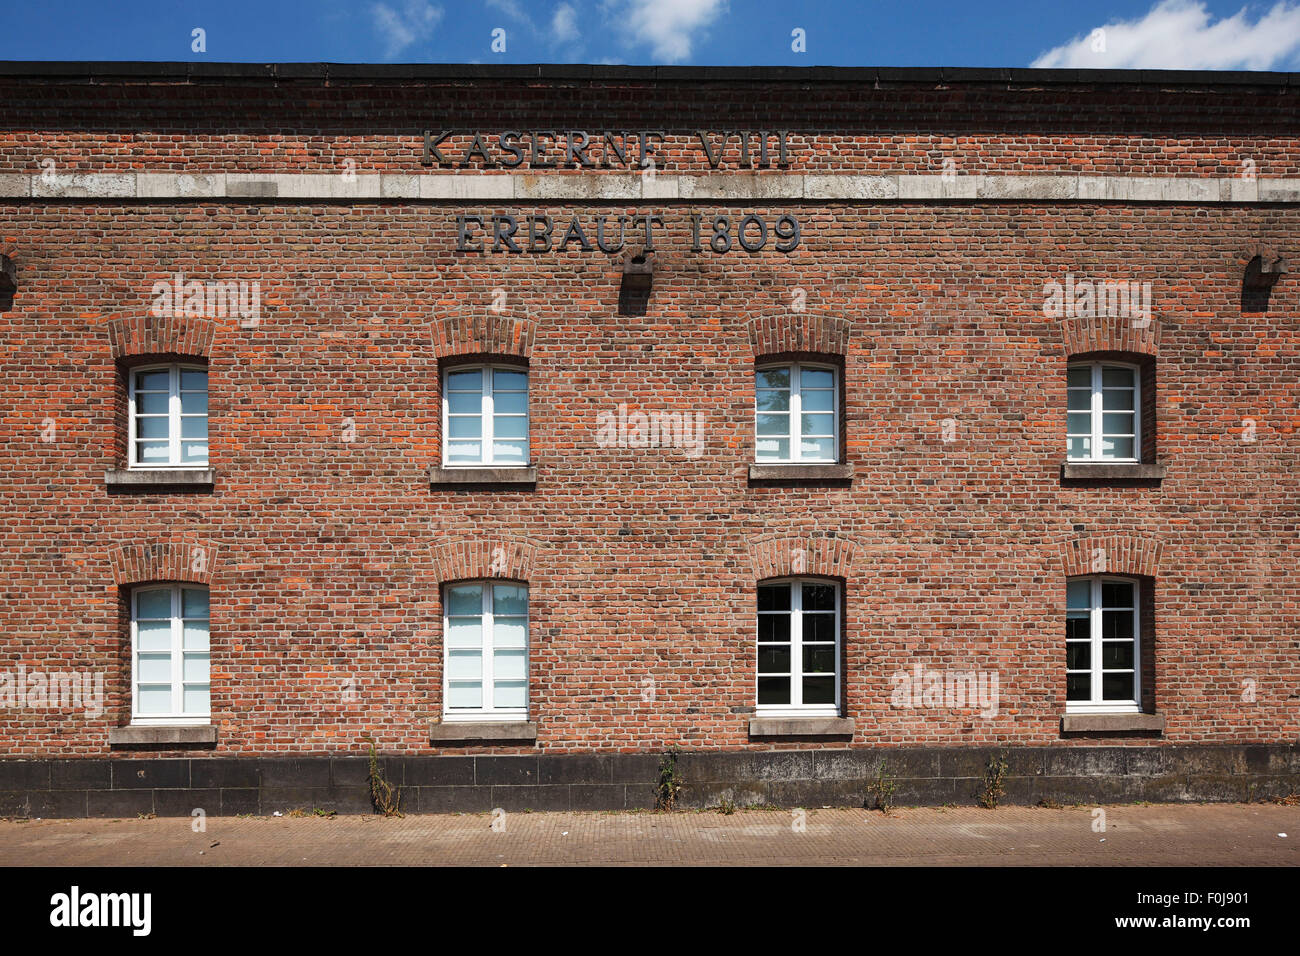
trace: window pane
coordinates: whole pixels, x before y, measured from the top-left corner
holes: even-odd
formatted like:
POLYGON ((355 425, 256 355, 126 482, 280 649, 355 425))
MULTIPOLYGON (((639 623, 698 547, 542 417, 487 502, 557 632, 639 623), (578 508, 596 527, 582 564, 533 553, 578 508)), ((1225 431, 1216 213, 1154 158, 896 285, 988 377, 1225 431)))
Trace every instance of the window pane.
POLYGON ((146 439, 166 439, 169 434, 169 418, 165 416, 160 417, 148 416, 137 416, 136 423, 136 432, 137 438, 146 439))
POLYGON ((506 649, 494 651, 494 676, 496 681, 526 681, 526 651, 522 649, 506 649))
POLYGON ((788 705, 790 701, 790 679, 786 677, 759 677, 758 682, 758 703, 762 705, 788 705))
POLYGON ((172 693, 170 685, 155 685, 145 686, 141 685, 137 691, 137 700, 138 712, 143 715, 160 714, 168 714, 172 708, 172 693))
POLYGON ((758 652, 758 674, 788 674, 790 670, 791 655, 790 646, 777 645, 760 648, 758 652))
POLYGON ((801 374, 801 385, 802 389, 819 388, 832 388, 834 384, 834 372, 827 369, 818 369, 805 367, 800 370, 801 374))
POLYGON ((1134 623, 1132 611, 1104 611, 1102 615, 1102 635, 1103 639, 1126 638, 1131 641, 1134 635, 1133 627, 1134 623))
POLYGON ((494 708, 506 708, 521 709, 526 706, 526 682, 520 681, 512 681, 508 682, 496 681, 494 688, 494 708))
POLYGON ((494 644, 499 647, 525 647, 527 642, 527 623, 524 617, 509 617, 505 618, 497 617, 494 621, 493 636, 494 644))
POLYGON ((527 394, 523 392, 496 392, 493 397, 494 411, 498 413, 523 414, 527 412, 527 394))
POLYGON ((760 438, 756 443, 756 457, 760 460, 789 460, 789 452, 790 442, 788 438, 760 438))
POLYGON ((1107 580, 1102 582, 1102 607, 1107 608, 1130 608, 1134 607, 1133 594, 1133 583, 1126 581, 1107 580))
POLYGON ((182 594, 182 617, 187 618, 209 618, 209 594, 206 589, 198 588, 184 588, 182 594))
POLYGON ((182 459, 183 463, 189 464, 206 462, 208 458, 208 445, 206 441, 186 441, 182 443, 182 459))
POLYGON ((455 414, 476 415, 481 413, 483 400, 481 394, 477 392, 447 392, 448 414, 455 414))
POLYGON ((1130 641, 1104 641, 1102 647, 1102 659, 1101 664, 1104 669, 1132 669, 1134 661, 1134 643, 1130 641))
POLYGON ((186 416, 181 418, 181 438, 186 439, 198 439, 205 440, 208 436, 208 418, 204 416, 186 416))
POLYGON ((1103 432, 1107 434, 1121 434, 1130 435, 1134 433, 1134 417, 1132 413, 1107 413, 1103 416, 1103 432))
POLYGON ((205 653, 185 653, 183 660, 183 680, 187 683, 208 683, 209 677, 209 656, 205 653))
POLYGON ((783 388, 788 389, 790 385, 790 369, 786 367, 759 370, 756 374, 756 388, 783 388))
POLYGON ((810 460, 834 460, 835 456, 834 450, 835 438, 818 438, 816 439, 805 439, 800 441, 800 458, 810 460))
POLYGON ((447 614, 452 615, 479 615, 482 611, 482 605, 483 593, 481 585, 471 584, 454 586, 446 588, 447 602, 447 614))
POLYGON ((834 414, 819 413, 817 414, 801 414, 801 427, 803 435, 812 436, 818 436, 833 435, 834 429, 834 414))
POLYGON ((789 415, 776 413, 758 413, 756 417, 756 424, 757 434, 761 436, 779 436, 789 434, 789 415))
POLYGON ((1091 665, 1091 645, 1086 642, 1069 642, 1067 646, 1067 670, 1088 670, 1091 665))
POLYGON ((788 642, 790 638, 790 623, 791 619, 788 614, 776 613, 778 614, 763 614, 759 616, 758 640, 762 642, 788 642))
POLYGON ((477 649, 457 649, 448 651, 447 660, 447 680, 458 680, 479 681, 482 676, 482 658, 481 651, 477 649))
POLYGON ((825 673, 834 674, 836 667, 836 648, 832 646, 803 647, 803 673, 825 673))
POLYGON ((494 584, 492 598, 493 604, 493 613, 499 615, 522 615, 527 613, 528 607, 528 587, 511 584, 494 584))
POLYGON ((136 681, 143 683, 154 683, 171 682, 171 655, 167 653, 139 653, 137 661, 136 681))
POLYGON ((521 391, 527 388, 527 377, 526 373, 511 370, 495 369, 493 373, 493 391, 521 391))
POLYGON ((495 463, 504 464, 522 464, 526 462, 526 441, 499 441, 493 443, 493 455, 495 463))
POLYGON ((834 641, 836 636, 834 615, 821 613, 813 614, 805 613, 802 617, 802 638, 805 642, 828 641, 834 641))
POLYGON ((834 390, 804 390, 801 395, 802 410, 806 412, 814 412, 821 411, 834 412, 834 390))
POLYGON ((1134 458, 1134 440, 1130 438, 1115 438, 1103 437, 1101 444, 1101 453, 1103 458, 1128 459, 1134 458))
POLYGON ((1092 418, 1090 413, 1069 413, 1067 420, 1067 429, 1069 433, 1078 434, 1089 435, 1091 431, 1092 418))
POLYGON ((1086 609, 1090 607, 1091 599, 1091 582, 1087 580, 1075 580, 1067 582, 1067 609, 1086 609))
POLYGON ((169 618, 171 614, 171 589, 163 588, 138 591, 136 597, 136 619, 151 618, 169 618))
POLYGON ((1090 619, 1086 613, 1081 615, 1072 612, 1067 618, 1066 627, 1066 640, 1081 640, 1090 639, 1091 632, 1090 619))
POLYGON ((822 677, 803 677, 803 704, 835 704, 835 679, 832 675, 822 677))
POLYGON ((759 412, 789 412, 790 396, 789 391, 766 389, 758 389, 756 393, 755 409, 759 412))
POLYGON ((520 416, 494 416, 493 426, 494 438, 501 439, 525 439, 527 435, 527 418, 520 416))
POLYGON ((1077 459, 1080 458, 1088 458, 1090 455, 1091 442, 1089 437, 1073 437, 1068 439, 1068 457, 1077 459))
POLYGON ((185 622, 183 630, 183 646, 185 650, 204 651, 209 650, 209 630, 206 620, 196 622, 185 622))
POLYGON ((1089 366, 1073 366, 1068 369, 1068 387, 1082 387, 1091 388, 1092 380, 1092 368, 1089 366))
POLYGON ((165 392, 170 389, 170 372, 164 369, 137 373, 136 386, 137 391, 142 390, 161 390, 165 392))
POLYGON ((481 442, 457 442, 448 444, 448 454, 447 459, 450 464, 470 464, 482 462, 481 442))
POLYGON ((482 688, 480 682, 470 682, 466 683, 453 683, 449 685, 447 707, 452 708, 460 708, 473 709, 482 707, 482 688))
POLYGON ((478 416, 448 416, 448 437, 454 439, 460 438, 465 439, 482 438, 482 418, 478 416))
POLYGON ((1103 700, 1110 701, 1133 701, 1133 691, 1134 683, 1133 674, 1111 673, 1105 673, 1102 677, 1103 700))
POLYGON ((158 463, 167 463, 169 453, 167 442, 142 442, 136 444, 136 461, 143 464, 158 463))
POLYGON ((1087 701, 1091 699, 1091 679, 1089 674, 1068 674, 1067 679, 1067 701, 1087 701))
POLYGON ((187 686, 183 688, 184 714, 192 716, 207 716, 210 712, 210 690, 207 685, 187 686))
POLYGON ((1135 375, 1134 370, 1123 367, 1111 366, 1104 366, 1102 373, 1102 384, 1104 388, 1121 387, 1133 387, 1135 375))
POLYGON ((197 414, 206 415, 208 411, 208 396, 206 392, 181 392, 181 408, 182 414, 197 414))
POLYGON ((790 610, 790 586, 786 584, 766 585, 758 587, 758 611, 765 611, 790 610))
POLYGON ((137 648, 142 651, 169 651, 171 646, 171 620, 162 621, 141 621, 137 623, 137 648))
POLYGON ((448 391, 471 391, 482 392, 482 372, 479 368, 473 370, 449 372, 446 379, 448 391))
POLYGON ((836 589, 832 584, 814 584, 802 584, 802 610, 807 611, 832 611, 836 609, 835 599, 836 589))
POLYGON ((207 371, 182 369, 180 372, 180 387, 183 391, 188 390, 198 390, 206 392, 208 385, 208 375, 207 371))
POLYGON ((1070 389, 1068 392, 1068 409, 1071 411, 1090 411, 1092 407, 1092 395, 1091 390, 1070 389))
POLYGON ((170 397, 166 392, 151 393, 136 393, 136 414, 143 414, 166 415, 169 410, 170 397))
POLYGON ((1104 411, 1119 411, 1126 410, 1131 412, 1134 408, 1134 393, 1130 390, 1117 390, 1105 389, 1102 394, 1102 406, 1104 411))

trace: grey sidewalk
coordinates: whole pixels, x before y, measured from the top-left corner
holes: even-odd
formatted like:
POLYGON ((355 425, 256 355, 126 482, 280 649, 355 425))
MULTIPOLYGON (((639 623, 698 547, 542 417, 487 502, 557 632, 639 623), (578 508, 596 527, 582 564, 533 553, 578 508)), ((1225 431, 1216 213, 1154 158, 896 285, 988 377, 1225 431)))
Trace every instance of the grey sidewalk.
POLYGON ((1096 808, 902 809, 887 816, 867 810, 829 809, 807 811, 801 831, 796 810, 668 813, 509 813, 496 820, 489 814, 425 815, 388 819, 372 816, 280 818, 207 818, 205 832, 193 832, 191 818, 0 821, 0 865, 112 866, 117 865, 550 865, 554 864, 745 865, 1300 865, 1300 807, 1269 804, 1217 804, 1213 805, 1128 805, 1105 807, 1105 832, 1097 832, 1096 808))

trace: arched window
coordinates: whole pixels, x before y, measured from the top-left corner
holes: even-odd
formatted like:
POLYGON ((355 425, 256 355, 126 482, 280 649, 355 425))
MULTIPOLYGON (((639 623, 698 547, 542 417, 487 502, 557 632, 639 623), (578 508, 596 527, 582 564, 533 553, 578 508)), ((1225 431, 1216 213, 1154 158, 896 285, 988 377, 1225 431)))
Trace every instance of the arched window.
POLYGON ((457 365, 448 369, 444 377, 443 400, 443 459, 445 467, 523 467, 529 465, 528 386, 528 368, 518 365, 457 365))
POLYGON ((811 578, 792 578, 760 582, 757 591, 757 712, 761 715, 838 716, 840 708, 840 626, 841 588, 835 581, 811 578))
POLYGON ((1074 462, 1140 463, 1142 455, 1141 421, 1142 417, 1141 374, 1138 366, 1114 361, 1075 362, 1068 366, 1067 459, 1074 462))
POLYGON ((210 722, 209 633, 209 596, 207 587, 189 584, 139 586, 131 592, 131 616, 132 724, 165 724, 206 723, 210 722))
POLYGON ((1138 581, 1130 578, 1100 575, 1067 579, 1066 659, 1067 712, 1096 712, 1135 713, 1140 711, 1140 612, 1141 588, 1138 581))
POLYGON ((208 466, 208 370, 203 365, 167 364, 136 367, 128 370, 128 467, 135 469, 168 469, 200 468, 208 466))
POLYGON ((765 464, 836 463, 840 461, 839 369, 832 365, 800 361, 790 363, 761 365, 756 368, 755 393, 755 462, 765 464))
POLYGON ((494 580, 456 582, 445 586, 443 596, 444 618, 444 659, 443 720, 527 720, 528 705, 528 587, 525 583, 494 580))

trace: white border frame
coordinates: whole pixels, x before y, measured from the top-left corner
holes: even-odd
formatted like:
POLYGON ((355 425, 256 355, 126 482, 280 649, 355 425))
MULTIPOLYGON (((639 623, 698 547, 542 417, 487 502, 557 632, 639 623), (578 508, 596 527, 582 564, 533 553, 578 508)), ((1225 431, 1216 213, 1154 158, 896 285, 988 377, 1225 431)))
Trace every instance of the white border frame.
POLYGON ((755 637, 753 697, 756 715, 766 717, 839 717, 843 706, 842 687, 844 679, 843 600, 844 589, 838 580, 814 576, 794 576, 790 577, 766 579, 757 582, 753 593, 755 621, 755 637), (835 667, 834 675, 835 699, 833 704, 795 704, 796 697, 801 700, 803 671, 802 656, 802 587, 805 583, 833 587, 835 594, 834 627, 835 667), (791 673, 786 678, 790 683, 791 705, 758 704, 758 654, 760 648, 758 618, 764 614, 787 614, 790 618, 791 673), (791 590, 791 610, 787 612, 761 612, 757 610, 758 588, 783 584, 791 590))
MULTIPOLYGON (((1089 360, 1067 363, 1066 394, 1066 424, 1065 428, 1067 461, 1073 463, 1100 464, 1142 464, 1142 370, 1140 365, 1125 361, 1089 360), (1102 380, 1104 367, 1126 368, 1133 373, 1134 418, 1134 458, 1097 457, 1102 443, 1103 413, 1103 391, 1102 380), (1069 430, 1069 410, 1069 371, 1078 368, 1089 368, 1092 374, 1090 420, 1090 457, 1070 457, 1070 438, 1078 435, 1069 430)), ((1083 414, 1077 411, 1072 414, 1083 414)))
POLYGON ((130 724, 136 726, 206 726, 211 724, 211 658, 211 590, 205 585, 194 583, 166 584, 140 584, 131 589, 130 622, 131 654, 130 662, 131 714, 130 724), (140 715, 138 700, 139 675, 138 618, 138 596, 143 592, 169 590, 171 603, 171 684, 173 711, 170 715, 140 715), (183 709, 184 692, 183 589, 205 590, 209 597, 209 616, 208 620, 209 706, 207 715, 184 714, 175 710, 178 699, 183 709))
POLYGON ((529 582, 502 578, 472 578, 444 583, 441 592, 443 619, 442 644, 442 691, 441 718, 444 723, 501 722, 526 722, 532 702, 532 662, 531 647, 532 596, 529 582), (524 685, 525 703, 523 708, 463 710, 451 710, 449 706, 449 653, 451 649, 448 642, 450 613, 447 593, 450 588, 477 585, 482 588, 481 629, 483 637, 480 648, 482 666, 480 680, 484 697, 496 691, 493 671, 495 642, 492 589, 494 585, 507 585, 524 588, 528 596, 528 611, 525 617, 525 631, 524 650, 525 670, 524 685))
POLYGON ((524 364, 496 363, 470 363, 449 365, 440 372, 440 388, 442 399, 442 467, 447 469, 502 468, 531 468, 532 454, 531 427, 531 404, 533 381, 531 366, 524 364), (524 462, 493 462, 494 430, 493 375, 485 374, 480 393, 482 400, 480 408, 480 441, 483 451, 480 462, 452 463, 448 459, 451 442, 449 434, 449 400, 448 377, 454 373, 478 370, 488 374, 498 369, 523 374, 526 380, 524 421, 525 425, 525 449, 524 462))
MULTIPOLYGON (((1067 579, 1067 595, 1069 583, 1084 580, 1090 581, 1090 678, 1092 697, 1089 701, 1069 701, 1067 688, 1066 713, 1103 713, 1126 714, 1141 713, 1142 690, 1141 619, 1143 597, 1141 582, 1136 578, 1119 575, 1096 575, 1092 576, 1073 576, 1067 579), (1133 681, 1133 701, 1106 701, 1101 699, 1103 673, 1101 652, 1104 642, 1103 638, 1101 597, 1103 584, 1107 581, 1122 582, 1133 586, 1133 644, 1134 650, 1133 681)), ((1068 659, 1065 673, 1069 674, 1068 659)), ((1067 618, 1069 609, 1067 596, 1067 618)))
MULTIPOLYGON (((841 413, 841 392, 843 388, 843 372, 838 365, 815 361, 772 361, 754 365, 751 383, 754 395, 752 409, 753 463, 757 465, 817 465, 840 464, 843 459, 841 413), (773 439, 781 436, 759 436, 757 429, 757 416, 762 413, 757 408, 758 375, 762 372, 782 368, 790 370, 791 382, 790 392, 789 427, 785 436, 789 441, 792 454, 801 447, 802 431, 802 385, 800 370, 804 368, 831 371, 833 376, 833 416, 832 435, 834 455, 828 459, 796 457, 776 458, 759 458, 757 446, 760 438, 773 439)), ((810 414, 825 414, 825 412, 810 412, 810 414)))
POLYGON ((211 379, 209 366, 184 362, 139 365, 127 368, 128 403, 127 470, 202 470, 211 467, 211 379), (168 462, 137 462, 137 433, 136 383, 138 374, 162 370, 169 371, 168 410, 168 462), (181 462, 181 402, 180 376, 182 371, 200 371, 208 377, 208 410, 204 417, 208 425, 206 442, 208 453, 203 462, 181 462))

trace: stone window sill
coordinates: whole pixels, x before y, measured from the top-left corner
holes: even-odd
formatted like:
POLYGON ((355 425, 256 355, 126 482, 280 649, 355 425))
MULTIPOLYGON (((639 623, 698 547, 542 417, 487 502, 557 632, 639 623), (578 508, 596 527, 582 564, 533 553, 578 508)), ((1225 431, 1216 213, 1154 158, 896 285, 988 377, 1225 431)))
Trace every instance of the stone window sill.
POLYGON ((447 721, 443 722, 431 722, 429 726, 429 738, 431 743, 466 742, 535 742, 537 737, 537 726, 535 722, 527 721, 504 721, 498 722, 476 721, 447 721))
POLYGON ((749 737, 853 736, 856 724, 852 718, 830 717, 753 717, 749 724, 749 737))
POLYGON ((429 480, 432 486, 453 485, 535 485, 537 478, 537 466, 519 467, 448 468, 440 467, 430 468, 429 480))
POLYGON ((215 744, 217 740, 217 728, 211 725, 131 725, 126 727, 110 728, 108 738, 109 746, 153 746, 215 744))
POLYGON ((847 464, 750 464, 748 475, 750 482, 780 481, 815 482, 850 482, 854 476, 854 466, 847 464))
POLYGON ((134 487, 163 487, 203 489, 210 490, 215 480, 215 470, 208 468, 203 469, 115 469, 105 472, 105 483, 111 489, 128 489, 134 487))
POLYGON ((1108 480, 1161 480, 1166 476, 1167 468, 1162 464, 1134 464, 1078 463, 1064 462, 1062 466, 1062 478, 1068 480, 1085 480, 1089 481, 1108 480))
POLYGON ((1061 725, 1062 733, 1125 733, 1134 732, 1163 733, 1165 726, 1165 719, 1162 715, 1130 713, 1124 714, 1078 713, 1063 715, 1061 725))

